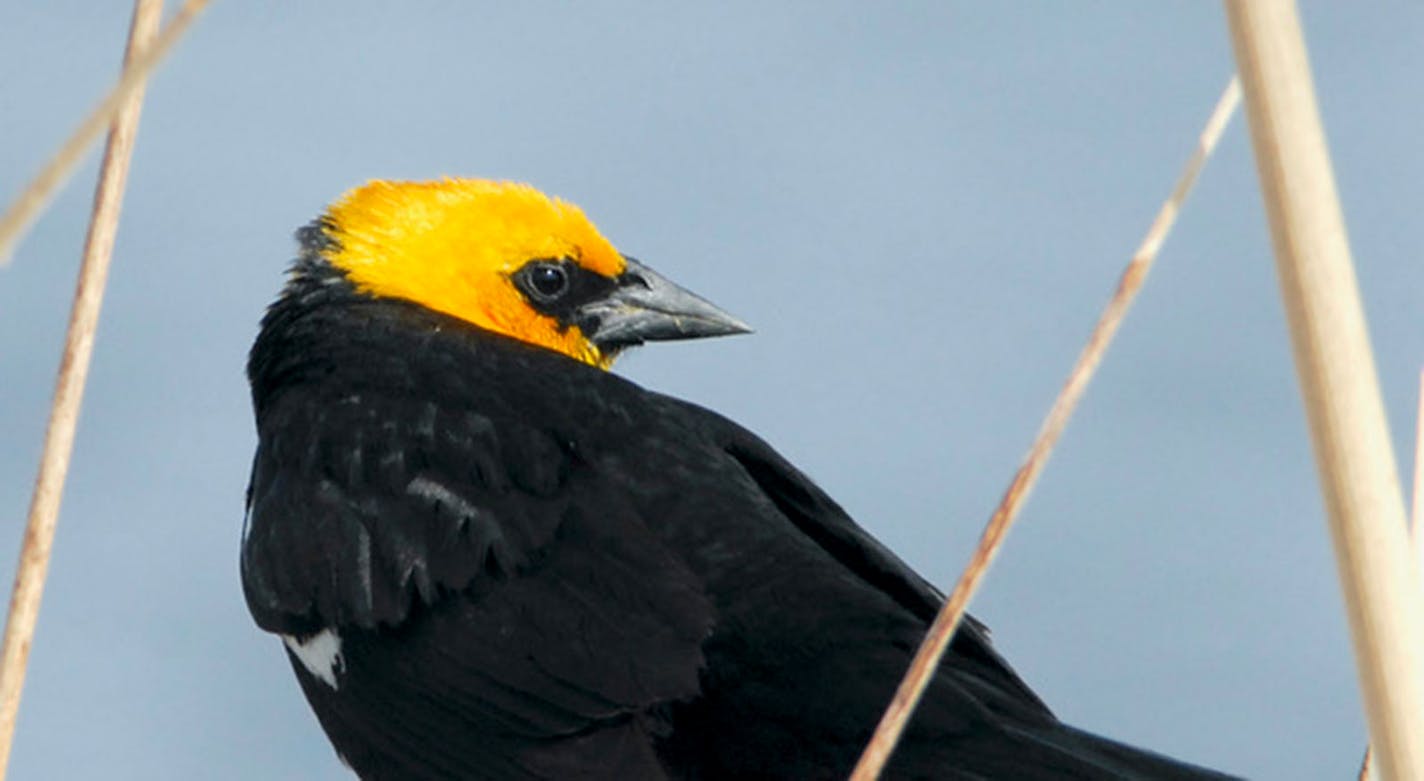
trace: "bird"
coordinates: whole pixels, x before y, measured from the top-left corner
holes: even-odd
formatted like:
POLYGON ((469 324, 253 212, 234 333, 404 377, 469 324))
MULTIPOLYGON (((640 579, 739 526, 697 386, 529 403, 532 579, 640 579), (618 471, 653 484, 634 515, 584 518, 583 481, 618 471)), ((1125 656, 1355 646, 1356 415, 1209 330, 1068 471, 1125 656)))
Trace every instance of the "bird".
MULTIPOLYGON (((258 628, 278 635, 304 694, 341 761, 363 779, 832 779, 848 775, 944 596, 848 516, 823 490, 758 436, 713 411, 639 386, 610 370, 619 354, 647 342, 742 334, 750 326, 614 248, 579 207, 522 183, 448 177, 428 182, 376 180, 348 191, 297 233, 298 252, 283 288, 262 319, 247 365, 258 439, 248 490, 239 561, 244 598, 258 628)), ((960 627, 884 774, 891 779, 1215 779, 1230 777, 1063 724, 995 649, 984 625, 971 618, 960 627)))

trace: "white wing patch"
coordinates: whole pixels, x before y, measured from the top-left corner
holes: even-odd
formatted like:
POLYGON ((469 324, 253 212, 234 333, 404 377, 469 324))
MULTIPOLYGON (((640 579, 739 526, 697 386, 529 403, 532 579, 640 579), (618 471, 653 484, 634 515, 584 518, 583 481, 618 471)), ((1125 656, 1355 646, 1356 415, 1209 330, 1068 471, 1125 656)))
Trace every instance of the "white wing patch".
POLYGON ((281 635, 283 642, 291 652, 313 676, 322 681, 335 690, 339 688, 337 677, 338 672, 344 671, 344 660, 341 653, 342 639, 333 629, 328 628, 303 640, 291 635, 281 635))
POLYGON ((408 483, 406 490, 407 494, 416 497, 441 504, 466 517, 476 517, 480 515, 479 510, 471 503, 441 483, 424 476, 417 476, 408 483))

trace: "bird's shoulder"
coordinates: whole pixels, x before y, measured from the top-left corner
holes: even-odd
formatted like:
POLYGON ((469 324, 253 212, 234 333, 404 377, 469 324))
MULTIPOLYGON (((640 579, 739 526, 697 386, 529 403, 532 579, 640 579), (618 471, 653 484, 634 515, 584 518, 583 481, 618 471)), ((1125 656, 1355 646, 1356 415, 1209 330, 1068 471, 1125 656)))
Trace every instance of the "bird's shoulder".
POLYGON ((258 432, 241 563, 247 601, 260 626, 288 636, 293 665, 319 717, 347 761, 373 777, 420 777, 438 767, 451 777, 486 775, 565 779, 590 766, 623 768, 630 779, 659 776, 652 735, 666 729, 663 704, 695 696, 713 611, 699 580, 652 532, 633 501, 591 466, 589 425, 622 415, 640 391, 604 375, 563 358, 393 302, 352 302, 270 314, 251 360, 258 432), (486 738, 476 743, 462 739, 472 724, 486 738))
POLYGON ((353 299, 300 306, 289 301, 268 314, 249 363, 258 433, 243 541, 242 572, 249 605, 260 625, 278 632, 307 632, 331 625, 398 625, 416 604, 431 604, 445 594, 492 586, 533 565, 575 512, 636 515, 610 486, 588 478, 585 443, 621 446, 588 434, 587 427, 620 414, 634 392, 602 373, 546 351, 458 324, 429 311, 391 301, 353 299))

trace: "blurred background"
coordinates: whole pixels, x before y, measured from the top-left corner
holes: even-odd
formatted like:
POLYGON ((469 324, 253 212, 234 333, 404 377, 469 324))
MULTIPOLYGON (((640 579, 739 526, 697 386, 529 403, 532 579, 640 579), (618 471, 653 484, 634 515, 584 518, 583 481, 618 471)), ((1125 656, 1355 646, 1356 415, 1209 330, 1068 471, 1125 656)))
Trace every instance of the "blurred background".
MULTIPOLYGON (((715 408, 765 436, 933 582, 950 587, 1118 276, 1177 174, 1233 67, 1224 21, 1217 3, 795 3, 665 4, 267 2, 216 2, 150 85, 13 759, 13 778, 346 779, 307 708, 276 640, 254 629, 240 597, 237 552, 253 433, 243 368, 247 348, 295 250, 290 234, 346 189, 367 179, 466 175, 524 180, 582 205, 617 246, 756 325, 754 336, 643 349, 618 365, 628 378, 715 408)), ((1250 777, 1352 778, 1365 742, 1353 669, 1243 118, 1237 117, 975 606, 1004 653, 1065 721, 1250 777)), ((1302 11, 1403 472, 1411 468, 1414 393, 1424 349, 1417 212, 1424 200, 1423 6, 1415 3, 1343 4, 1305 1, 1302 11)), ((0 583, 10 583, 93 188, 97 152, 0 275, 0 583)), ((0 200, 12 198, 117 76, 130 4, 61 0, 0 6, 0 200)))

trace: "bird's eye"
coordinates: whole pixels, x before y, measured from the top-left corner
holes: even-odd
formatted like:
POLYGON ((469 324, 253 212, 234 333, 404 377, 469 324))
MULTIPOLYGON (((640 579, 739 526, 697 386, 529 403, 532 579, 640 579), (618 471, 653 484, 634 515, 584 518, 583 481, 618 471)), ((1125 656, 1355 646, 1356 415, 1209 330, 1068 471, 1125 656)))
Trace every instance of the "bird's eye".
POLYGON ((551 301, 563 295, 569 289, 569 278, 566 270, 559 264, 542 262, 531 265, 526 272, 526 277, 530 291, 543 300, 551 301))

